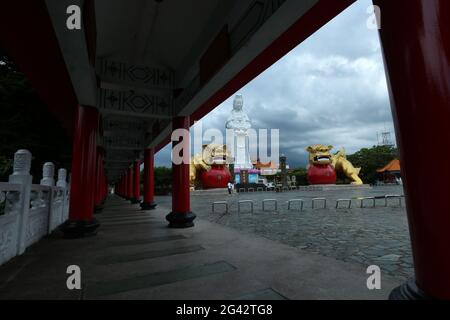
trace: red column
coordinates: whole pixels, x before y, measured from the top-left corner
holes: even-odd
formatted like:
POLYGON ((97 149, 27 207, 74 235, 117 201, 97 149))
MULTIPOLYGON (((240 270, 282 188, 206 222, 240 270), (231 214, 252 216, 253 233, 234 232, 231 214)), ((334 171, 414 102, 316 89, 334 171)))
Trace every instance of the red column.
POLYGON ((373 2, 381 8, 381 27, 380 34, 389 81, 392 105, 400 154, 414 261, 416 279, 394 290, 391 294, 392 299, 433 297, 440 299, 450 299, 450 215, 448 202, 450 173, 447 163, 435 160, 448 152, 442 150, 447 148, 450 138, 448 124, 450 117, 450 0, 377 0, 373 2))
POLYGON ((134 203, 140 203, 140 160, 136 160, 133 165, 133 170, 132 168, 133 176, 133 193, 131 202, 134 203))
MULTIPOLYGON (((166 218, 169 222, 169 227, 178 228, 185 228, 194 226, 193 221, 195 219, 196 215, 190 211, 190 197, 189 174, 189 154, 183 154, 182 150, 178 155, 177 146, 182 143, 185 147, 184 152, 188 152, 189 148, 189 136, 188 134, 183 137, 179 137, 179 141, 172 141, 172 160, 176 157, 184 157, 188 160, 178 164, 172 162, 172 212, 167 215, 166 218)), ((183 129, 189 133, 189 117, 174 117, 172 120, 172 130, 183 129)))
POLYGON ((141 204, 141 208, 144 210, 150 210, 155 208, 156 204, 154 201, 154 148, 147 148, 144 152, 144 198, 141 204))
POLYGON ((99 224, 93 217, 95 185, 96 163, 96 139, 99 117, 97 109, 93 107, 83 106, 78 106, 77 115, 74 131, 71 176, 71 185, 69 215, 69 219, 61 228, 66 237, 79 237, 93 233, 98 228, 99 224))
POLYGON ((129 183, 128 170, 127 170, 124 175, 124 198, 127 200, 129 200, 129 195, 128 193, 129 189, 128 185, 129 183))
POLYGON ((95 190, 94 195, 95 193, 95 198, 94 207, 95 211, 99 211, 103 209, 102 205, 103 197, 103 165, 103 150, 101 147, 97 146, 96 151, 97 156, 96 159, 96 173, 95 178, 96 176, 95 190))
POLYGON ((125 197, 125 176, 126 175, 122 174, 121 180, 120 195, 123 197, 125 197))
POLYGON ((133 172, 132 167, 131 167, 127 169, 128 182, 127 199, 131 201, 132 201, 133 197, 133 172))

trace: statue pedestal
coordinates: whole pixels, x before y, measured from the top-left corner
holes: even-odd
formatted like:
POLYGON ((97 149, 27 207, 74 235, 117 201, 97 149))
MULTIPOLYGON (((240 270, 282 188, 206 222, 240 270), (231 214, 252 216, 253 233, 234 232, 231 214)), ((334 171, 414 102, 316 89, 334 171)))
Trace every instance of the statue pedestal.
POLYGON ((202 173, 201 178, 202 187, 205 189, 228 188, 227 187, 228 182, 231 181, 231 175, 228 169, 223 165, 219 165, 213 164, 210 170, 206 171, 202 173))
POLYGON ((308 182, 312 185, 325 185, 329 184, 331 185, 335 185, 336 181, 336 172, 334 168, 329 164, 325 165, 318 165, 315 164, 310 166, 307 173, 308 177, 308 182))

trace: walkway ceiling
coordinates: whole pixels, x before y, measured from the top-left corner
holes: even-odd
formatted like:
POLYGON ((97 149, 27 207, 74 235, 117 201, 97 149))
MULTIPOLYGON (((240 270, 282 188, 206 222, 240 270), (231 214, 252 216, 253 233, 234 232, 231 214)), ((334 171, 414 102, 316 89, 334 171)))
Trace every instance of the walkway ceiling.
MULTIPOLYGON (((328 1, 324 0, 47 0, 38 2, 45 6, 48 15, 40 14, 33 19, 50 19, 73 89, 79 104, 98 107, 102 116, 103 136, 98 143, 106 149, 106 165, 109 181, 115 182, 133 160, 141 157, 145 147, 154 147, 158 150, 169 142, 171 130, 171 117, 181 115, 191 115, 191 122, 198 120, 347 7, 353 0, 328 1), (81 30, 70 30, 66 29, 67 7, 75 4, 82 8, 83 21, 81 30)), ((15 54, 19 64, 30 65, 29 73, 41 71, 23 56, 15 54)), ((27 35, 40 33, 46 31, 37 29, 27 35)), ((26 30, 19 29, 23 38, 27 36, 26 30)), ((17 24, 14 18, 4 16, 17 24)), ((19 8, 17 3, 8 6, 19 8)), ((60 85, 52 79, 56 88, 60 85)))

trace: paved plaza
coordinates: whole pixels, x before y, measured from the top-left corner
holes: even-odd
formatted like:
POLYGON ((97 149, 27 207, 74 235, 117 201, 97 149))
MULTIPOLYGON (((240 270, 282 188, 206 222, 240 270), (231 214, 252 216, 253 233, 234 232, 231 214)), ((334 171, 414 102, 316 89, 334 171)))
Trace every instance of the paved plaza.
MULTIPOLYGON (((351 190, 316 191, 264 192, 247 193, 228 195, 191 196, 191 209, 199 217, 250 234, 255 234, 299 249, 348 262, 358 263, 364 266, 379 265, 383 273, 392 276, 401 281, 411 278, 414 274, 406 213, 403 198, 401 208, 397 199, 389 199, 387 208, 382 196, 395 194, 403 195, 403 188, 399 186, 381 186, 369 189, 351 190), (286 202, 291 199, 301 199, 305 200, 303 211, 288 210, 286 202), (335 209, 336 199, 352 199, 351 209, 335 209), (212 214, 212 205, 213 201, 227 201, 229 205, 229 214, 224 213, 224 206, 217 205, 216 212, 212 214), (278 211, 269 210, 274 206, 270 202, 266 204, 266 211, 262 210, 262 199, 278 199, 278 211), (250 214, 250 204, 241 204, 241 214, 237 213, 238 200, 254 200, 254 212, 250 214), (322 203, 318 201, 314 210, 310 201, 314 198, 327 198, 327 209, 321 209, 322 203), (360 197, 376 197, 376 207, 372 206, 371 200, 364 200, 364 208, 360 208, 360 197)), ((171 197, 158 197, 157 202, 169 204, 171 197)), ((292 209, 298 208, 298 204, 293 204, 292 209)), ((346 207, 346 203, 342 202, 339 206, 346 207)))
MULTIPOLYGON (((155 211, 142 211, 137 204, 133 205, 117 196, 110 196, 106 201, 104 210, 96 216, 102 224, 96 236, 69 240, 61 239, 58 232, 28 248, 24 254, 16 257, 0 267, 0 299, 226 299, 238 300, 259 299, 265 300, 292 299, 386 299, 390 291, 402 282, 388 275, 382 275, 382 290, 368 290, 366 267, 353 262, 345 262, 297 248, 253 234, 220 225, 200 217, 196 221, 194 228, 180 229, 167 228, 166 216, 171 207, 163 201, 170 201, 170 197, 158 198, 159 204, 155 211), (68 290, 66 283, 68 275, 65 271, 69 265, 78 265, 81 270, 81 290, 68 290)), ((199 214, 208 218, 208 209, 201 213, 198 199, 193 200, 199 214)), ((245 216, 238 225, 247 225, 251 216, 245 216)), ((320 237, 310 234, 313 242, 320 237)), ((264 218, 262 214, 253 217, 264 218)))

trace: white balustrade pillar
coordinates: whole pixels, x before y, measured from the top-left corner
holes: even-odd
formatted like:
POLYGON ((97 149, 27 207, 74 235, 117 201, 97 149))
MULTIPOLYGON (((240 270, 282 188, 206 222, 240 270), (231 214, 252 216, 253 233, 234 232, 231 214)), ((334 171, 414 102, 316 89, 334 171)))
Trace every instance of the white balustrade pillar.
POLYGON ((53 163, 51 162, 46 162, 43 166, 43 177, 40 182, 41 185, 47 186, 51 187, 55 185, 54 177, 55 167, 53 163))
POLYGON ((65 222, 67 220, 68 206, 68 195, 67 190, 68 186, 67 179, 67 170, 61 167, 58 171, 58 177, 56 185, 59 187, 63 188, 63 193, 61 215, 61 223, 65 222))
POLYGON ((63 168, 60 168, 58 171, 58 178, 57 183, 56 185, 65 189, 67 188, 67 180, 66 182, 67 174, 67 170, 63 168))
POLYGON ((25 237, 29 210, 31 188, 32 182, 32 177, 30 174, 31 161, 32 155, 28 150, 22 149, 16 152, 14 156, 13 173, 9 177, 9 182, 15 184, 22 184, 21 198, 21 202, 20 207, 21 208, 19 221, 18 236, 19 241, 18 242, 17 254, 21 254, 25 251, 26 245, 25 237))

